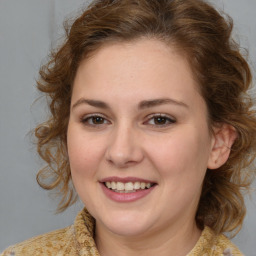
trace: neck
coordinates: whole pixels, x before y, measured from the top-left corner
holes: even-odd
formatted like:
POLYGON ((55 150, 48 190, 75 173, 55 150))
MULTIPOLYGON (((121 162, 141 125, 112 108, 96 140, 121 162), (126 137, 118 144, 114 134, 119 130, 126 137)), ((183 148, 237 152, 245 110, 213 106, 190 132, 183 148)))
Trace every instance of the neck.
POLYGON ((180 256, 184 256, 188 254, 193 248, 198 240, 200 236, 201 232, 197 227, 195 222, 190 223, 186 223, 181 227, 174 229, 175 228, 170 229, 168 226, 160 232, 157 230, 152 231, 146 235, 126 236, 121 236, 113 233, 100 225, 96 223, 96 227, 95 240, 99 251, 101 256, 136 256, 134 255, 147 256, 155 255, 162 256, 170 256, 171 251, 171 255, 180 256))

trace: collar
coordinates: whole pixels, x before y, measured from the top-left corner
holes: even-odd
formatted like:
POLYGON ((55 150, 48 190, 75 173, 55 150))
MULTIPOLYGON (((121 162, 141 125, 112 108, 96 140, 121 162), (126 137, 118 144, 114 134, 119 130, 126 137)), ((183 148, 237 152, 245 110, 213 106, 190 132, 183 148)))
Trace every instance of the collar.
MULTIPOLYGON (((74 233, 77 253, 81 256, 100 256, 96 246, 94 238, 95 232, 95 219, 90 215, 88 211, 84 208, 77 216, 75 220, 74 227, 74 233)), ((224 245, 227 243, 229 245, 227 238, 222 235, 217 235, 208 227, 206 225, 198 241, 194 247, 191 251, 187 256, 208 255, 206 256, 221 255, 217 253, 220 253, 226 255, 232 255, 231 251, 228 253, 230 249, 224 245), (223 244, 226 248, 223 252, 223 248, 219 248, 219 243, 223 244)))

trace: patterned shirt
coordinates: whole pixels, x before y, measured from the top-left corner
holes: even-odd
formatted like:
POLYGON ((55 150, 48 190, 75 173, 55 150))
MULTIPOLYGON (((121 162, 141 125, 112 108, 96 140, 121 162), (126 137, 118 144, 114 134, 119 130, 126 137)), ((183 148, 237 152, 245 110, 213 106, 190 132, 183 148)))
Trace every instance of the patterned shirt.
MULTIPOLYGON (((91 215, 85 209, 77 215, 74 225, 29 239, 23 242, 7 248, 0 256, 36 256, 43 255, 48 256, 52 255, 57 256, 67 255, 72 256, 100 256, 95 244, 93 237, 95 224, 95 221, 91 215)), ((186 256, 242 256, 243 254, 238 250, 236 246, 229 241, 224 235, 215 235, 213 231, 209 227, 205 227, 197 243, 190 253, 186 256)))

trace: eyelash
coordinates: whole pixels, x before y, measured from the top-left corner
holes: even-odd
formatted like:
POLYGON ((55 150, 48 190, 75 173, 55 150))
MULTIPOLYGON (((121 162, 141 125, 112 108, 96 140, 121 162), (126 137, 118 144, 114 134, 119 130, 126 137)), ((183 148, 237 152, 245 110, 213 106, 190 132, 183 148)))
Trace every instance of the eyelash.
POLYGON ((164 128, 173 124, 176 123, 176 120, 168 115, 159 113, 157 114, 155 114, 149 115, 145 123, 149 123, 150 120, 156 121, 157 118, 161 118, 162 119, 166 122, 168 122, 163 124, 159 124, 153 123, 155 124, 148 124, 154 127, 160 128, 164 128))
MULTIPOLYGON (((153 127, 162 128, 164 128, 173 124, 176 123, 176 120, 168 115, 159 113, 160 114, 153 114, 148 116, 145 122, 142 123, 144 124, 148 124, 153 127), (155 124, 157 123, 151 124, 150 125, 150 121, 153 120, 154 123, 160 117, 165 123, 163 124, 155 124)), ((81 122, 85 125, 92 127, 100 128, 103 124, 104 125, 112 123, 106 119, 103 115, 99 114, 92 114, 90 115, 84 116, 81 118, 81 122), (96 124, 94 123, 89 123, 94 121, 92 120, 94 119, 98 119, 96 118, 100 118, 103 123, 96 124)))
POLYGON ((98 127, 106 124, 105 121, 107 121, 107 123, 111 123, 102 115, 98 114, 93 114, 85 116, 84 115, 81 119, 81 122, 85 125, 93 127, 98 127), (93 122, 93 118, 101 118, 99 119, 103 120, 104 123, 97 124, 93 123, 89 123, 90 121, 93 122))

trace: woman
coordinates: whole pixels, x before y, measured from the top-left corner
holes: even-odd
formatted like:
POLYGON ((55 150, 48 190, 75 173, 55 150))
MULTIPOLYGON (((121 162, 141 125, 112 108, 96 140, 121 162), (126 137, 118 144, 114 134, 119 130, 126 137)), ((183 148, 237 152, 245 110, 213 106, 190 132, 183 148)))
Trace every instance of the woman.
POLYGON ((251 99, 246 93, 251 83, 251 74, 247 63, 238 51, 238 46, 230 37, 232 26, 231 20, 227 21, 214 9, 202 0, 118 0, 93 2, 85 12, 67 30, 67 40, 52 56, 48 64, 41 68, 38 89, 50 98, 51 115, 46 122, 38 126, 35 132, 38 142, 38 152, 48 165, 38 173, 38 182, 45 189, 58 189, 63 196, 57 210, 63 211, 76 200, 73 186, 86 207, 77 217, 73 226, 34 238, 9 248, 2 255, 189 255, 243 255, 222 233, 227 232, 234 234, 240 230, 245 213, 245 208, 242 191, 248 189, 254 173, 252 162, 255 158, 256 119, 251 99))

